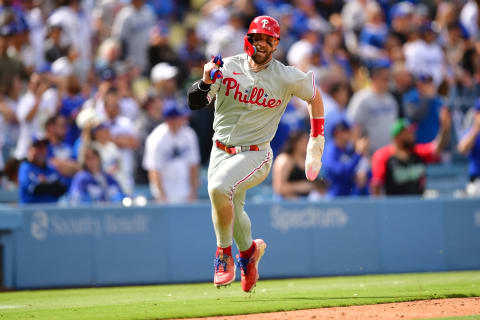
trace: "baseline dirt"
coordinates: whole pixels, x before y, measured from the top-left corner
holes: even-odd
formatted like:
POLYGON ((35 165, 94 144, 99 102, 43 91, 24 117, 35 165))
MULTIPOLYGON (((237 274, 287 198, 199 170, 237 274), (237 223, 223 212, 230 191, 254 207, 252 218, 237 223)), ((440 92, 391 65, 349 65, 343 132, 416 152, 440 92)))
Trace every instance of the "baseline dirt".
POLYGON ((302 320, 306 319, 331 320, 347 320, 351 319, 384 320, 424 319, 442 317, 480 315, 480 298, 463 298, 443 299, 381 304, 359 306, 343 307, 337 307, 281 312, 256 314, 232 316, 225 316, 202 318, 192 318, 199 320, 302 320))

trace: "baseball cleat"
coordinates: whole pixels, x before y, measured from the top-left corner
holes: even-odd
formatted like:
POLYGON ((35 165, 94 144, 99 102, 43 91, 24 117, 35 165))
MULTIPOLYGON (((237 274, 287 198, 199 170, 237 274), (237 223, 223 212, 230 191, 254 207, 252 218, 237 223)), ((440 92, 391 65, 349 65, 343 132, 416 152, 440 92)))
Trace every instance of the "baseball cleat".
POLYGON ((227 254, 223 254, 223 250, 219 250, 218 256, 214 259, 214 285, 218 288, 231 284, 235 279, 235 273, 236 267, 234 262, 233 257, 227 254))
POLYGON ((243 292, 251 292, 254 287, 255 287, 256 283, 259 278, 258 266, 259 262, 263 255, 266 248, 266 243, 261 239, 254 240, 255 244, 255 251, 252 256, 248 259, 242 258, 237 255, 238 265, 241 270, 241 284, 243 292))

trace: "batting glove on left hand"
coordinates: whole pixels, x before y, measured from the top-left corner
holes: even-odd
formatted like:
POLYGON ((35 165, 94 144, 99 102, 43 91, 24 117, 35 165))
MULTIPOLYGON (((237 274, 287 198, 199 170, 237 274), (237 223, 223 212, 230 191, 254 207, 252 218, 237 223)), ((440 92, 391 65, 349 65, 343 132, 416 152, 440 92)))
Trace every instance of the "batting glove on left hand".
POLYGON ((317 177, 322 165, 322 161, 321 161, 323 153, 325 140, 324 136, 319 135, 315 137, 310 136, 309 141, 307 147, 307 151, 305 165, 305 171, 307 179, 313 182, 317 177))

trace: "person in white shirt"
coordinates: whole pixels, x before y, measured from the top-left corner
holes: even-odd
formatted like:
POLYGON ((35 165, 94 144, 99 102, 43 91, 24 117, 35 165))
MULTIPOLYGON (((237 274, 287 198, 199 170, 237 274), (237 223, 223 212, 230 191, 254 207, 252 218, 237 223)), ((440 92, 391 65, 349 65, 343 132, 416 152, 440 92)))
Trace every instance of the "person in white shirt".
POLYGON ((18 123, 16 113, 16 103, 7 97, 3 96, 0 96, 0 171, 2 171, 5 165, 3 156, 5 151, 8 151, 3 149, 4 147, 7 148, 9 143, 11 144, 10 138, 12 138, 11 134, 14 129, 18 123))
POLYGON ((225 57, 235 55, 241 53, 243 50, 243 44, 239 41, 232 41, 232 39, 238 39, 243 37, 245 33, 245 29, 243 28, 243 24, 242 15, 238 12, 233 12, 230 17, 229 23, 215 30, 209 38, 208 42, 206 46, 205 53, 206 57, 214 56, 219 54, 225 57))
POLYGON ((138 141, 137 134, 133 122, 125 116, 120 115, 119 96, 117 88, 113 87, 106 92, 104 99, 104 107, 106 118, 105 124, 110 130, 111 140, 120 150, 122 164, 120 168, 121 172, 120 175, 119 182, 126 194, 132 194, 134 187, 134 180, 133 176, 134 168, 134 153, 138 146, 138 141))
POLYGON ((20 99, 17 108, 17 116, 20 126, 20 131, 14 156, 16 159, 20 160, 25 158, 33 136, 40 134, 44 131, 44 125, 47 119, 56 112, 58 104, 58 93, 56 89, 50 88, 50 83, 45 75, 35 73, 31 76, 27 91, 20 99))
POLYGON ((153 12, 149 7, 145 6, 145 0, 131 0, 131 4, 120 10, 115 19, 112 29, 112 35, 120 39, 125 48, 125 52, 127 53, 127 58, 141 73, 148 67, 147 58, 147 53, 149 42, 149 30, 155 25, 155 16, 153 12))
POLYGON ((151 193, 156 200, 162 202, 181 202, 192 201, 197 198, 197 190, 199 183, 199 168, 200 158, 198 140, 194 131, 186 124, 189 113, 188 109, 179 105, 173 101, 169 101, 164 107, 163 115, 165 122, 156 127, 148 137, 146 141, 145 152, 143 160, 143 168, 148 171, 149 182, 151 193))
POLYGON ((66 0, 63 5, 54 10, 47 21, 48 25, 61 25, 64 33, 63 45, 71 45, 79 52, 79 64, 82 75, 82 79, 86 76, 91 64, 91 27, 87 15, 81 10, 80 1, 78 0, 66 0))
POLYGON ((478 1, 470 0, 463 7, 460 14, 460 21, 463 26, 468 30, 469 36, 472 40, 476 40, 478 35, 479 15, 479 8, 478 1))
POLYGON ((406 61, 406 67, 413 75, 426 74, 430 74, 433 78, 434 82, 437 87, 441 84, 445 77, 446 73, 446 62, 442 47, 437 42, 437 35, 431 24, 427 24, 420 27, 421 38, 413 42, 408 42, 404 45, 403 49, 406 61))

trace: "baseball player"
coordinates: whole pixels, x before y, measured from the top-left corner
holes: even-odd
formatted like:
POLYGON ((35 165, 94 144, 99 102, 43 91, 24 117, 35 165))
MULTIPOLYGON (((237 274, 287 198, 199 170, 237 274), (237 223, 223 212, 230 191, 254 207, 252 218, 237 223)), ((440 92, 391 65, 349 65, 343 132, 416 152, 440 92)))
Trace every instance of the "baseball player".
POLYGON ((284 65, 272 57, 280 40, 280 25, 274 18, 267 16, 259 16, 252 21, 248 31, 244 38, 244 49, 246 54, 241 54, 225 59, 221 70, 223 77, 214 82, 209 74, 219 67, 213 60, 205 65, 203 78, 192 85, 188 92, 189 107, 194 110, 206 107, 215 97, 214 140, 208 171, 208 189, 212 207, 212 218, 217 240, 217 249, 214 264, 214 285, 218 287, 229 285, 235 278, 235 266, 232 255, 232 243, 234 238, 239 250, 238 265, 241 270, 241 282, 243 291, 249 292, 254 288, 259 277, 258 264, 265 251, 266 243, 261 239, 252 240, 250 219, 244 210, 246 191, 262 182, 267 176, 271 167, 273 157, 270 145, 287 104, 294 94, 308 103, 311 120, 311 133, 308 144, 305 169, 307 178, 311 181, 315 180, 321 167, 321 159, 324 147, 324 110, 321 97, 315 87, 313 72, 304 73, 294 67, 284 65))

